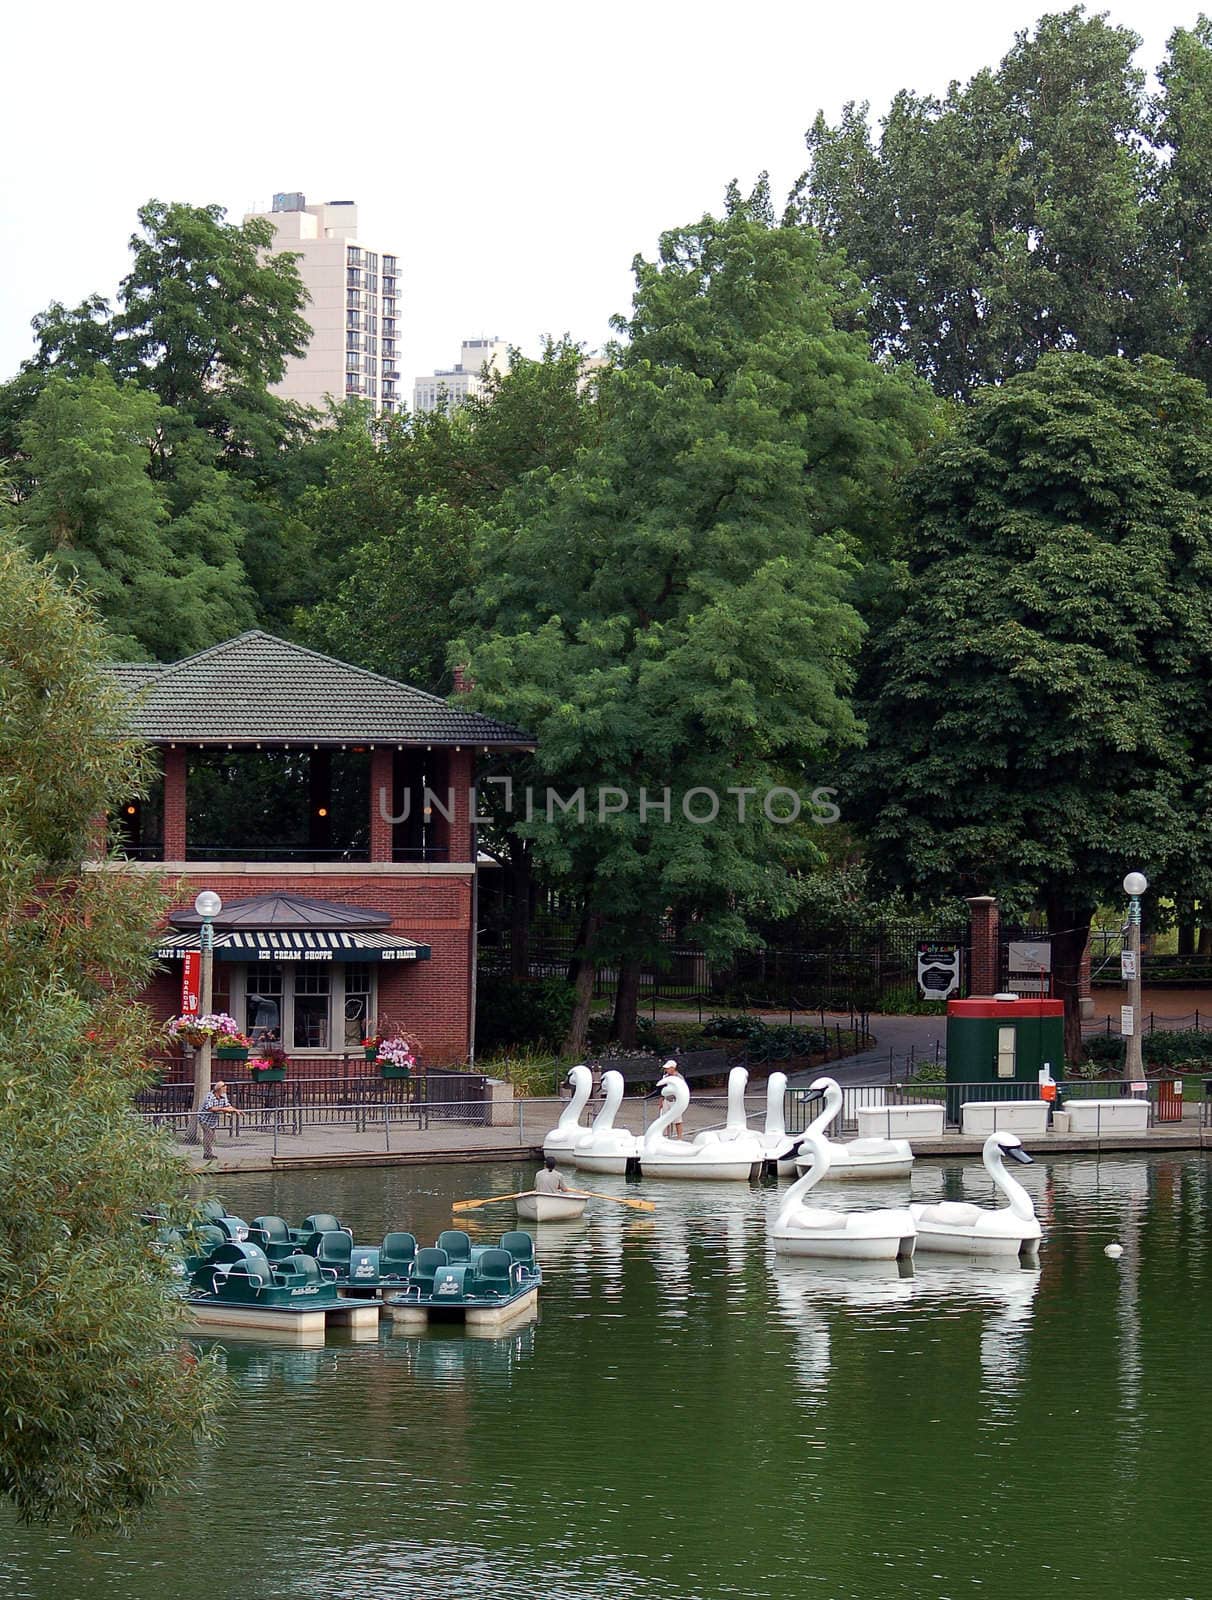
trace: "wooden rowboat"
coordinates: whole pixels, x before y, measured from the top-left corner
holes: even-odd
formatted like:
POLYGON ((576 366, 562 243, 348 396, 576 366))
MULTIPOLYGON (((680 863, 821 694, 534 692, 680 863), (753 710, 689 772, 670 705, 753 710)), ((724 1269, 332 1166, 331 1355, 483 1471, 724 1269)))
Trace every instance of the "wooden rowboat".
POLYGON ((520 1195, 516 1199, 516 1212, 520 1219, 542 1222, 573 1220, 582 1217, 587 1202, 586 1198, 572 1194, 531 1191, 520 1195))

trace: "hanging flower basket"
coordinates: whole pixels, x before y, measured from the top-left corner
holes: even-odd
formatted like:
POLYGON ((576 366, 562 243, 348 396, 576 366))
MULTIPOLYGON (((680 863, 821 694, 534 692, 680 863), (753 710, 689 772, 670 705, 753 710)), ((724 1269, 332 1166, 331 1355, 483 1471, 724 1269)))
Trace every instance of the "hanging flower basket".
POLYGON ((377 1047, 376 1060, 380 1074, 384 1078, 406 1079, 411 1077, 416 1066, 416 1058, 412 1042, 404 1037, 397 1036, 380 1040, 377 1047))
POLYGON ((171 1019, 164 1028, 166 1039, 173 1045, 188 1045, 196 1049, 210 1041, 220 1059, 247 1059, 250 1041, 240 1030, 234 1018, 228 1013, 213 1013, 191 1014, 171 1019))

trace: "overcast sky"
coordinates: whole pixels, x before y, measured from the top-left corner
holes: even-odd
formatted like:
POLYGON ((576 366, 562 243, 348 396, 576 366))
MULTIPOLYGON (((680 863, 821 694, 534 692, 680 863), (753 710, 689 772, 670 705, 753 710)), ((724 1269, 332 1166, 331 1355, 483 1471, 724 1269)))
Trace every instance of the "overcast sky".
MULTIPOLYGON (((697 0, 466 0, 445 6, 428 0, 215 4, 42 2, 15 7, 5 22, 0 119, 0 378, 10 375, 31 349, 30 317, 54 298, 73 305, 91 291, 112 294, 126 267, 137 207, 149 198, 224 205, 235 220, 281 191, 359 202, 361 238, 402 258, 405 395, 415 374, 454 363, 462 336, 497 335, 532 351, 544 333, 568 333, 595 349, 609 337, 609 315, 629 307, 632 256, 653 253, 659 233, 717 207, 730 177, 746 186, 765 167, 780 201, 805 165, 803 135, 819 107, 833 118, 847 99, 868 99, 877 115, 900 86, 935 92, 997 59, 1047 6, 992 0, 849 1, 697 0)), ((1172 28, 1193 24, 1199 7, 1162 0, 1116 0, 1109 13, 1144 36, 1140 65, 1155 67, 1172 28)))

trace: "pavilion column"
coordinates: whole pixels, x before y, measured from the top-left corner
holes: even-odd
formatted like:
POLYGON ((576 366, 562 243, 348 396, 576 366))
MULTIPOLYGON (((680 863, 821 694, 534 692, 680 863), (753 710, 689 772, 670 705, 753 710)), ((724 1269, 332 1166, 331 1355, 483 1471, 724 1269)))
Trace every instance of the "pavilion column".
POLYGON ((971 951, 969 973, 969 995, 973 997, 992 996, 998 992, 1000 975, 1000 922, 997 900, 990 896, 967 897, 970 915, 971 951))
POLYGON ((184 749, 168 748, 163 751, 164 790, 163 795, 163 859, 167 861, 182 861, 187 859, 186 811, 186 787, 187 757, 184 749))
POLYGON ((1082 957, 1079 969, 1079 1004, 1081 1016, 1086 1019, 1094 1014, 1094 1004, 1092 996, 1092 941, 1088 939, 1082 957))
POLYGON ((448 860, 452 862, 466 862, 471 860, 471 790, 474 766, 474 752, 466 748, 450 750, 448 764, 449 788, 452 800, 452 817, 449 826, 449 849, 448 860))
POLYGON ((394 813, 393 753, 390 748, 377 746, 371 751, 370 772, 370 861, 375 862, 391 862, 393 858, 393 824, 388 820, 394 813))

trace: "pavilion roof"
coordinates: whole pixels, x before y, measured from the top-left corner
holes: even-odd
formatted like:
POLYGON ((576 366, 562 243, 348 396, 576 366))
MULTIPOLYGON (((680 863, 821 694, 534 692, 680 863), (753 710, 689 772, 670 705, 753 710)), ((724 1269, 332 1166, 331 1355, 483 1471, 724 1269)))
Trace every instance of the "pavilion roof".
POLYGON ((255 629, 172 664, 141 663, 115 664, 108 669, 119 684, 131 693, 130 732, 152 743, 309 743, 332 745, 349 743, 532 748, 535 741, 525 732, 396 681, 255 629))

